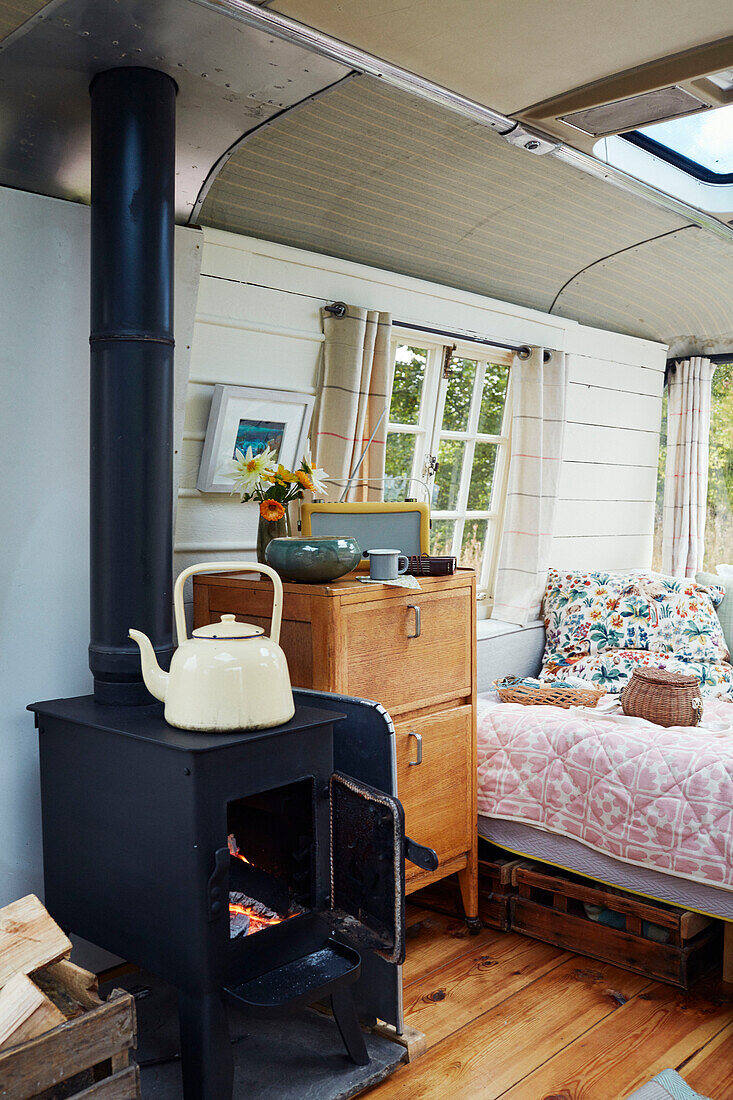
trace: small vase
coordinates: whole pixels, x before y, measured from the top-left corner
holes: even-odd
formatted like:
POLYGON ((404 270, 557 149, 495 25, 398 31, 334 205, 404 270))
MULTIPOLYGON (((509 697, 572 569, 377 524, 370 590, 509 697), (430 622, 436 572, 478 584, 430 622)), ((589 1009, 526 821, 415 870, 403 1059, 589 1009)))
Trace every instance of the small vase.
POLYGON ((291 533, 289 510, 286 506, 284 515, 278 520, 273 521, 267 520, 260 515, 258 524, 257 543, 257 561, 266 564, 265 551, 270 542, 276 538, 289 537, 291 533))

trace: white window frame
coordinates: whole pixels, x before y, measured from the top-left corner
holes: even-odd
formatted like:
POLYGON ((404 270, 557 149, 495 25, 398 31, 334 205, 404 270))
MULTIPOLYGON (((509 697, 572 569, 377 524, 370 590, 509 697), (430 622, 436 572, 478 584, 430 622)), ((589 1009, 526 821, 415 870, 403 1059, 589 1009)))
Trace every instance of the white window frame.
POLYGON ((452 553, 459 558, 465 523, 474 520, 487 520, 487 534, 482 566, 477 576, 479 617, 488 617, 491 610, 507 491, 510 450, 511 369, 509 375, 500 435, 477 433, 486 366, 488 362, 512 367, 513 352, 485 343, 438 338, 415 330, 394 327, 391 352, 393 363, 398 346, 406 344, 426 350, 428 355, 417 423, 412 426, 389 421, 388 433, 413 435, 416 441, 407 495, 419 497, 418 483, 422 484, 428 499, 432 500, 434 476, 428 469, 429 458, 438 455, 441 438, 465 443, 458 499, 454 510, 431 510, 431 520, 454 520, 452 553), (477 367, 467 427, 463 432, 443 430, 441 426, 450 377, 443 377, 446 349, 453 349, 452 356, 477 361, 477 367), (489 508, 482 510, 468 510, 467 504, 475 445, 484 442, 496 445, 497 450, 489 508))

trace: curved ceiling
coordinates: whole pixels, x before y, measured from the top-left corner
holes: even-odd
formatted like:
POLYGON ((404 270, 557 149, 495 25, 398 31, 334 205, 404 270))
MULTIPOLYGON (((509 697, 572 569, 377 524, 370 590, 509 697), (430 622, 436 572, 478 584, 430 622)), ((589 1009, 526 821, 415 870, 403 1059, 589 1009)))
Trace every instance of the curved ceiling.
POLYGON ((662 333, 672 356, 699 353, 714 354, 731 352, 733 342, 733 248, 694 225, 600 261, 577 275, 559 294, 552 312, 592 325, 603 315, 605 327, 655 339, 662 333))
POLYGON ((733 11, 729 0, 666 0, 662 3, 634 0, 471 0, 359 0, 274 0, 269 7, 503 112, 511 114, 579 86, 733 34, 733 11))
POLYGON ((718 272, 733 261, 733 248, 675 214, 657 208, 547 156, 539 158, 510 145, 485 128, 367 77, 354 77, 247 137, 213 183, 198 218, 203 224, 306 248, 578 319, 594 325, 671 343, 681 336, 702 341, 730 333, 733 310, 733 280, 720 281, 718 272))
MULTIPOLYGON (((507 144, 485 126, 366 76, 344 77, 345 67, 280 42, 263 29, 242 27, 190 0, 49 0, 0 0, 0 183, 88 202, 88 80, 95 71, 118 64, 150 64, 172 73, 179 84, 178 209, 184 221, 213 179, 198 219, 206 224, 292 244, 561 314, 581 321, 667 342, 678 352, 733 348, 733 251, 731 245, 694 225, 695 212, 662 209, 552 156, 534 156, 507 144)), ((693 47, 733 30, 730 0, 666 0, 660 20, 660 4, 625 0, 521 0, 404 0, 398 7, 381 0, 275 0, 270 6, 507 113, 618 71, 693 47)))

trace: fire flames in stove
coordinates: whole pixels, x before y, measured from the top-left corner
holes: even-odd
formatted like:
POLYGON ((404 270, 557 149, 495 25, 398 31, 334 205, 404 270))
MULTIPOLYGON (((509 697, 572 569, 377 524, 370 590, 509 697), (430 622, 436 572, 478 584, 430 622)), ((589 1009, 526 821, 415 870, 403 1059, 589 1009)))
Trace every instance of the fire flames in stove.
MULTIPOLYGON (((281 901, 280 908, 286 911, 279 912, 271 908, 263 901, 258 900, 239 890, 229 890, 229 913, 230 939, 234 939, 252 934, 270 926, 281 923, 305 911, 289 898, 281 901)), ((264 880, 270 888, 268 894, 272 897, 272 888, 276 883, 275 895, 282 895, 282 888, 280 883, 267 873, 256 868, 239 850, 234 834, 230 834, 227 839, 230 856, 242 862, 250 868, 252 881, 264 880)))
POLYGON ((231 891, 229 904, 230 924, 230 938, 236 938, 241 935, 250 935, 264 928, 279 923, 288 918, 279 916, 253 899, 247 899, 241 902, 232 899, 245 897, 231 891))

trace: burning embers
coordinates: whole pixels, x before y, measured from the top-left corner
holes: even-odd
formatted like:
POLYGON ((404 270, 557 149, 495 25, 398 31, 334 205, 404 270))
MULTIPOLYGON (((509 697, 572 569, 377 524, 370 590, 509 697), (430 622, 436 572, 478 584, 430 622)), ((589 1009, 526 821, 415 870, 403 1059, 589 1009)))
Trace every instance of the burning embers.
POLYGON ((306 911, 290 898, 288 889, 282 881, 275 876, 256 867, 240 853, 234 833, 227 837, 230 859, 229 918, 230 940, 249 935, 281 922, 306 911))

